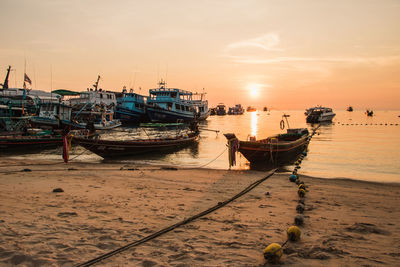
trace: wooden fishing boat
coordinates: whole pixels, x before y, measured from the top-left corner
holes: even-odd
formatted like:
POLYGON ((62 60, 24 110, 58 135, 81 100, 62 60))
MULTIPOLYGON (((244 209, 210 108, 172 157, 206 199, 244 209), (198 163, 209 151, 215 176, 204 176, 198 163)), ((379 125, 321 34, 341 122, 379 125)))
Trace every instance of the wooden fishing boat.
POLYGON ((300 128, 298 129, 288 129, 287 133, 275 135, 261 140, 257 140, 253 137, 250 141, 241 141, 232 133, 224 134, 227 139, 230 150, 230 159, 233 158, 236 151, 240 152, 250 163, 250 168, 255 169, 266 169, 290 164, 294 162, 297 158, 307 147, 309 133, 306 128, 300 128))
POLYGON ((40 150, 62 146, 62 139, 61 135, 57 135, 51 132, 47 131, 39 131, 41 132, 26 134, 28 133, 14 132, 8 132, 0 134, 0 152, 5 153, 11 153, 17 151, 23 151, 27 153, 40 150))
POLYGON ((192 132, 163 138, 147 139, 125 140, 124 141, 118 140, 104 140, 98 137, 94 138, 90 137, 73 137, 72 142, 80 145, 92 152, 104 158, 112 158, 133 155, 145 154, 150 152, 175 151, 194 143, 198 139, 199 131, 192 132))

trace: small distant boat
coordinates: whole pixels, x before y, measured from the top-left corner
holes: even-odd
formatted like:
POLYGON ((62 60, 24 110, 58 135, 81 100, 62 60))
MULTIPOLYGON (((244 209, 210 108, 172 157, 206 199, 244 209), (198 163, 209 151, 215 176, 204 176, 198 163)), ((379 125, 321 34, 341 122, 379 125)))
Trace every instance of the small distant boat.
POLYGON ((264 112, 268 111, 268 109, 269 108, 265 107, 263 109, 264 112))
POLYGON ((216 115, 216 108, 210 108, 210 116, 212 116, 216 115))
POLYGON ((336 115, 331 108, 324 107, 318 106, 319 107, 315 107, 308 109, 307 109, 306 113, 308 113, 306 120, 307 123, 329 122, 332 122, 332 120, 335 116, 336 115))
POLYGON ((352 106, 348 106, 350 107, 347 107, 346 111, 351 112, 353 111, 353 107, 352 106))
POLYGON ((216 108, 216 115, 217 115, 221 116, 226 115, 226 107, 223 103, 219 103, 216 108))
POLYGON ((297 159, 298 155, 306 149, 309 133, 306 128, 300 128, 298 129, 288 129, 287 133, 275 135, 261 140, 255 140, 255 136, 249 141, 240 141, 233 133, 223 134, 228 139, 231 152, 234 147, 250 162, 250 167, 254 169, 264 169, 291 164, 297 159))
POLYGON ((242 104, 237 104, 233 107, 230 107, 228 111, 228 115, 242 115, 244 112, 244 110, 242 106, 240 105, 242 104))
POLYGON ((173 136, 169 136, 162 138, 136 139, 132 140, 108 140, 99 138, 85 137, 73 137, 72 142, 80 145, 94 153, 104 158, 112 158, 133 155, 138 155, 153 152, 160 152, 175 151, 194 143, 198 138, 200 131, 196 130, 194 131, 173 136))
POLYGON ((371 110, 367 109, 365 113, 367 114, 365 115, 372 117, 374 114, 373 110, 371 110))
POLYGON ((246 110, 248 112, 255 112, 257 109, 253 107, 249 106, 248 106, 246 110))

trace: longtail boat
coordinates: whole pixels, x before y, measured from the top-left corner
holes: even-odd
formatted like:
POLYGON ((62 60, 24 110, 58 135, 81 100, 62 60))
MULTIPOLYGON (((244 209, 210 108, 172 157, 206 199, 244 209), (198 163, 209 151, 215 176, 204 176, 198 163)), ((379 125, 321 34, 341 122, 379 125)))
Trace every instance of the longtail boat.
POLYGON ((307 148, 309 132, 306 128, 301 128, 297 129, 288 129, 287 133, 271 136, 265 139, 257 140, 253 139, 248 141, 241 141, 232 133, 223 134, 228 140, 228 144, 230 152, 230 164, 234 164, 234 153, 237 151, 241 153, 250 163, 250 168, 255 169, 267 169, 290 164, 294 162, 300 153, 301 153, 307 148))
POLYGON ((162 138, 157 138, 126 140, 111 140, 101 139, 101 137, 73 137, 72 142, 80 145, 90 151, 104 158, 112 158, 133 155, 137 155, 152 152, 156 152, 175 151, 185 147, 197 141, 199 135, 198 131, 162 138))
POLYGON ((31 152, 54 147, 62 146, 62 136, 58 134, 58 135, 48 131, 41 131, 34 134, 29 134, 17 132, 8 132, 0 134, 0 151, 6 153, 6 152, 11 153, 17 151, 31 152))

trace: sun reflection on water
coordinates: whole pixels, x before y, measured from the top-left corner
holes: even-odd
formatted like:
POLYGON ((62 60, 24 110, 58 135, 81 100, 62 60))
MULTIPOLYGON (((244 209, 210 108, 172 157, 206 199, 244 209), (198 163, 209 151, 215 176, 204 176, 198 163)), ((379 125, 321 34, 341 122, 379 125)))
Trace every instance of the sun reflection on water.
POLYGON ((257 112, 251 112, 251 136, 255 136, 257 135, 258 127, 258 116, 257 112))

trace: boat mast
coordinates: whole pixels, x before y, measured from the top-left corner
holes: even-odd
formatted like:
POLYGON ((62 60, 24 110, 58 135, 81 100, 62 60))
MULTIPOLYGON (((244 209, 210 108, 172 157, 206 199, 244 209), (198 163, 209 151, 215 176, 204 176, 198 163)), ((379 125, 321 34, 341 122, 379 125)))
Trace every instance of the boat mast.
POLYGON ((99 74, 97 80, 93 86, 94 86, 95 91, 97 91, 100 78, 100 76, 99 74))
POLYGON ((2 89, 7 89, 9 88, 8 85, 9 74, 11 70, 11 67, 10 64, 7 70, 7 73, 3 84, 2 85, 2 89))

